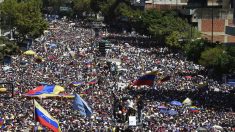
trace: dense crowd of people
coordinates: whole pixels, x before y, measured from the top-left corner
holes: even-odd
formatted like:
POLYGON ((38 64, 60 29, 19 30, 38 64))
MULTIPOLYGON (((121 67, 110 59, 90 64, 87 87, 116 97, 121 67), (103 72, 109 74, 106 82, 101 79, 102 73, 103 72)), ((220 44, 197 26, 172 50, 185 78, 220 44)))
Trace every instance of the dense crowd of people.
POLYGON ((205 68, 189 61, 181 54, 172 52, 167 47, 157 46, 150 48, 143 48, 143 45, 148 45, 146 41, 139 45, 121 40, 115 40, 110 48, 107 52, 105 57, 100 56, 97 42, 101 40, 103 32, 99 37, 95 37, 95 33, 92 29, 75 26, 71 22, 63 21, 58 21, 50 24, 50 28, 43 36, 33 43, 30 49, 36 52, 38 58, 28 55, 23 54, 12 57, 11 71, 1 69, 5 66, 1 65, 0 76, 4 82, 12 82, 14 86, 14 98, 0 98, 0 118, 3 119, 3 126, 0 131, 29 131, 41 125, 34 121, 33 112, 34 107, 32 102, 33 98, 24 95, 28 91, 44 83, 63 86, 65 90, 64 94, 71 95, 77 93, 89 104, 93 111, 92 117, 84 117, 80 115, 79 111, 72 109, 73 99, 61 98, 36 98, 41 105, 54 117, 58 120, 62 131, 91 131, 98 132, 127 131, 171 132, 202 131, 235 131, 235 102, 234 87, 226 84, 222 84, 207 77, 205 68), (157 69, 158 73, 153 87, 145 86, 138 87, 131 85, 133 81, 137 79, 144 74, 157 69), (75 87, 72 82, 88 82, 93 79, 97 79, 97 83, 93 84, 89 84, 85 83, 75 87), (129 126, 129 116, 136 116, 137 122, 136 126, 129 126), (186 105, 182 102, 187 98, 192 102, 186 105), (173 101, 182 103, 178 105, 170 102, 173 101))

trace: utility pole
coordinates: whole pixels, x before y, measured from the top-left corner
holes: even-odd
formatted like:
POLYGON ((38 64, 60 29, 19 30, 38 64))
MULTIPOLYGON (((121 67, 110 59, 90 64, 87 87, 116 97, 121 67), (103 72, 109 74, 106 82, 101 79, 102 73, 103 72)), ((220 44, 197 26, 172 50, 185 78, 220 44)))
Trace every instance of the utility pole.
POLYGON ((212 15, 211 13, 212 17, 211 15, 212 19, 212 29, 211 40, 212 42, 211 43, 213 44, 213 34, 214 28, 213 30, 214 24, 214 14, 213 9, 214 11, 213 7, 214 3, 213 5, 214 0, 212 0, 212 9, 211 7, 212 13, 211 11, 212 15))
POLYGON ((231 0, 231 2, 233 10, 233 24, 235 24, 235 1, 231 0))

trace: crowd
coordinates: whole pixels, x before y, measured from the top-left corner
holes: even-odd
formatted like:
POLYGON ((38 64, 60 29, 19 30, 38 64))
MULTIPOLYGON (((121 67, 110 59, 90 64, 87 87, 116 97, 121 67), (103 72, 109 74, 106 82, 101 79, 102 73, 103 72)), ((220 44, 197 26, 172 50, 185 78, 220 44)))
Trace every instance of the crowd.
MULTIPOLYGON (((166 47, 158 46, 150 48, 143 48, 143 46, 132 43, 128 43, 123 40, 115 40, 109 51, 107 51, 106 58, 98 56, 97 42, 103 38, 95 37, 94 30, 77 26, 75 27, 66 21, 58 21, 50 24, 50 29, 39 39, 33 43, 30 49, 36 52, 40 59, 36 59, 32 56, 21 54, 23 55, 12 56, 13 60, 11 65, 12 73, 2 69, 3 65, 0 66, 0 76, 4 82, 12 82, 14 86, 14 98, 0 98, 0 117, 4 121, 3 126, 0 131, 30 131, 41 124, 34 122, 32 98, 24 96, 26 92, 44 83, 64 86, 66 94, 73 94, 78 93, 89 104, 93 111, 92 117, 82 117, 79 112, 72 108, 73 99, 59 98, 39 99, 39 103, 54 117, 58 120, 62 131, 86 131, 103 132, 122 131, 171 132, 202 131, 235 131, 235 99, 233 91, 234 87, 207 78, 206 72, 205 68, 189 61, 181 54, 172 52, 166 47), (138 87, 130 85, 132 82, 145 73, 156 69, 159 73, 156 78, 156 82, 153 87, 143 86, 138 87), (74 86, 71 84, 74 82, 87 82, 93 78, 97 79, 97 84, 74 86), (192 101, 191 105, 174 105, 169 102, 176 101, 182 102, 189 97, 192 101), (137 122, 136 126, 128 126, 128 116, 137 116, 137 122), (197 108, 196 112, 189 108, 193 106, 197 108), (163 81, 164 76, 169 79, 163 81)), ((147 40, 141 44, 147 45, 147 40)))

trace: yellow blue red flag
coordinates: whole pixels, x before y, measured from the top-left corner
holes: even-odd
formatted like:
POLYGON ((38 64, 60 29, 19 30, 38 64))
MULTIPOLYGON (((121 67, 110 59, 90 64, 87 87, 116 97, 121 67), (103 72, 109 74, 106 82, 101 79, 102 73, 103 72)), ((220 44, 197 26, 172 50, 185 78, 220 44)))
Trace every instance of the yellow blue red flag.
POLYGON ((35 112, 35 120, 39 122, 41 125, 50 129, 54 132, 61 132, 61 129, 60 129, 58 121, 51 116, 36 100, 34 100, 35 112))
POLYGON ((155 79, 158 73, 157 71, 153 71, 151 72, 146 74, 140 77, 132 83, 132 85, 139 86, 144 85, 153 86, 154 84, 155 79))

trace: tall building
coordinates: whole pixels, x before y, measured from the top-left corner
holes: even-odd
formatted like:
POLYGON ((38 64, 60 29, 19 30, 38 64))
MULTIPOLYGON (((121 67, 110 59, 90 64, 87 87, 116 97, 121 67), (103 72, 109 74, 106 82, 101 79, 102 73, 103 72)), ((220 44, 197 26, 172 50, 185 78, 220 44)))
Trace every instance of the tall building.
POLYGON ((218 41, 224 43, 235 43, 235 11, 234 6, 235 8, 235 2, 232 0, 147 0, 145 5, 145 9, 149 9, 153 8, 159 10, 167 10, 176 9, 182 14, 186 17, 190 19, 191 24, 192 24, 198 28, 198 30, 202 32, 202 37, 214 42, 218 41))
POLYGON ((186 5, 187 5, 187 1, 189 0, 146 0, 145 3, 145 9, 150 9, 154 8, 158 10, 167 10, 172 9, 181 8, 186 5))
MULTIPOLYGON (((193 15, 192 13, 191 21, 197 25, 198 30, 202 32, 202 37, 214 42, 231 43, 235 43, 235 34, 233 29, 234 25, 233 21, 234 19, 234 11, 232 7, 232 0, 203 0, 207 2, 205 7, 199 8, 195 8, 193 15)), ((190 8, 194 6, 191 5, 191 6, 189 5, 190 8)))

